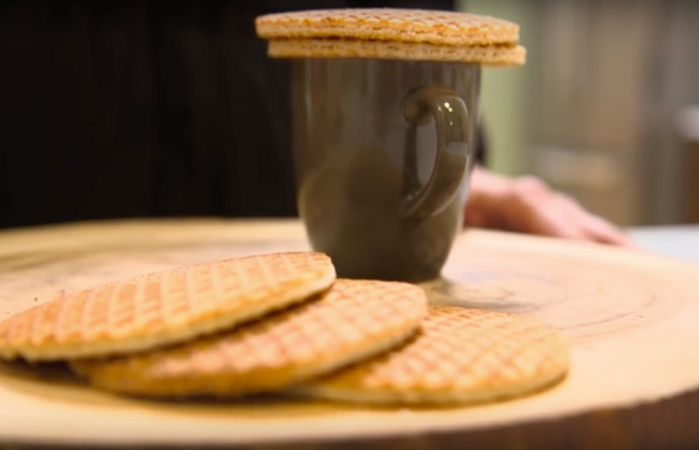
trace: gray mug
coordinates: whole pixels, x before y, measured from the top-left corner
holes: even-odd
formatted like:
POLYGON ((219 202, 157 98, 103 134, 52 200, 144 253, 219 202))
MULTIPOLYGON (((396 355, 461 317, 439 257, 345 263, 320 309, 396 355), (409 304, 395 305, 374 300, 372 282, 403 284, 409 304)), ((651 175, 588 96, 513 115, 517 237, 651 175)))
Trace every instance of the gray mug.
POLYGON ((481 70, 479 65, 462 63, 371 59, 309 58, 292 61, 292 128, 298 207, 311 247, 331 256, 339 277, 423 282, 438 277, 448 257, 454 241, 461 228, 475 146, 476 126, 479 108, 481 70))

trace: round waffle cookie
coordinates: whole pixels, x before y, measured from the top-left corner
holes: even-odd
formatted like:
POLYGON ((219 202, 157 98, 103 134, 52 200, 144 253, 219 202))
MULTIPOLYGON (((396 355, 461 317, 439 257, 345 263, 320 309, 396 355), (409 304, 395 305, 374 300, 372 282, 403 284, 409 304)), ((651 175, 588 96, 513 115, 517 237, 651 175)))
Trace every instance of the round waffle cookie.
POLYGON ((389 8, 341 9, 311 10, 271 14, 258 17, 255 24, 258 36, 265 39, 319 39, 336 38, 372 41, 389 41, 458 46, 478 46, 508 44, 516 44, 519 40, 519 26, 512 22, 492 17, 461 12, 445 11, 389 8))
POLYGON ((326 254, 312 252, 290 252, 243 257, 177 268, 99 286, 71 294, 60 294, 52 300, 19 313, 0 323, 0 359, 22 358, 33 361, 96 357, 146 350, 187 340, 206 334, 230 328, 292 304, 300 302, 331 287, 336 277, 334 266, 326 254))
POLYGON ((563 378, 567 372, 569 363, 568 344, 561 334, 534 321, 507 314, 448 306, 431 305, 428 316, 423 322, 420 332, 414 340, 395 350, 321 378, 305 383, 297 389, 299 393, 318 398, 368 404, 448 405, 484 402, 524 395, 546 387, 563 378))
POLYGON ((519 44, 519 25, 493 17, 457 12, 385 8, 368 9, 336 9, 303 11, 265 15, 256 18, 256 29, 259 37, 269 40, 268 56, 278 58, 361 58, 448 61, 500 66, 525 64, 526 50, 519 44))
POLYGON ((427 311, 427 297, 422 288, 407 283, 363 280, 338 280, 327 293, 314 300, 278 313, 234 330, 169 348, 136 355, 100 360, 72 361, 70 367, 96 387, 112 392, 145 397, 196 397, 201 396, 232 397, 281 389, 294 383, 335 370, 341 367, 386 351, 404 342, 417 331, 427 311))
POLYGON ((419 60, 469 63, 492 66, 519 66, 524 64, 526 60, 526 49, 521 46, 508 46, 502 45, 462 47, 444 46, 398 42, 374 42, 354 40, 308 39, 281 39, 269 41, 268 46, 268 56, 276 58, 346 58, 419 60))

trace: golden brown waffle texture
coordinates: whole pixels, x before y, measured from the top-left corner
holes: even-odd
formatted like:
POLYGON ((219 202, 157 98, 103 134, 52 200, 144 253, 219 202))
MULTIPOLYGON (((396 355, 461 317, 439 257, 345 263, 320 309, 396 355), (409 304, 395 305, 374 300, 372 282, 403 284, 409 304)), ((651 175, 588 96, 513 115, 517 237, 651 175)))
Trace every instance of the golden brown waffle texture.
POLYGON ((95 287, 71 294, 65 294, 20 313, 0 323, 0 358, 11 359, 20 357, 29 360, 53 360, 82 357, 97 357, 146 350, 185 341, 234 326, 306 299, 310 296, 327 290, 335 280, 335 270, 329 257, 322 253, 306 252, 290 252, 245 257, 178 268, 95 287))
POLYGON ((0 323, 0 356, 5 359, 21 358, 32 361, 60 360, 97 389, 146 398, 171 398, 204 397, 233 398, 260 393, 293 393, 308 397, 369 405, 441 405, 477 403, 527 395, 563 380, 569 368, 569 344, 559 332, 533 320, 509 314, 450 306, 428 305, 427 293, 417 285, 399 282, 337 279, 333 263, 326 254, 311 252, 287 252, 243 257, 166 270, 67 294, 24 311, 0 323))
POLYGON ((175 347, 116 359, 76 362, 72 367, 97 386, 107 390, 134 395, 175 397, 209 395, 228 397, 282 389, 292 384, 336 369, 390 349, 415 334, 426 314, 427 298, 422 288, 405 283, 355 280, 337 280, 331 290, 319 298, 245 326, 175 347))
POLYGON ((278 40, 270 41, 268 45, 268 56, 279 58, 351 58, 374 59, 394 59, 420 61, 440 61, 470 63, 492 66, 509 66, 524 65, 526 57, 526 52, 523 46, 490 46, 456 47, 438 46, 427 44, 417 44, 394 42, 373 42, 369 45, 358 41, 342 40, 278 40))
POLYGON ((268 40, 268 56, 278 58, 362 58, 441 61, 459 62, 493 66, 517 66, 525 63, 526 51, 519 43, 519 26, 515 23, 493 17, 459 12, 385 8, 367 9, 338 9, 301 11, 260 16, 256 20, 256 29, 259 37, 268 40))
POLYGON ((423 321, 420 334, 413 340, 400 348, 331 375, 305 384, 298 391, 314 397, 369 404, 437 404, 474 403, 525 395, 554 383, 567 373, 569 356, 567 342, 561 334, 534 321, 508 314, 449 306, 430 305, 428 317, 423 321))
POLYGON ((479 46, 499 44, 516 44, 519 39, 519 26, 514 23, 493 17, 460 12, 386 8, 371 8, 367 9, 337 9, 304 11, 272 14, 258 17, 256 21, 257 34, 263 39, 328 38, 423 43, 458 46, 479 46))

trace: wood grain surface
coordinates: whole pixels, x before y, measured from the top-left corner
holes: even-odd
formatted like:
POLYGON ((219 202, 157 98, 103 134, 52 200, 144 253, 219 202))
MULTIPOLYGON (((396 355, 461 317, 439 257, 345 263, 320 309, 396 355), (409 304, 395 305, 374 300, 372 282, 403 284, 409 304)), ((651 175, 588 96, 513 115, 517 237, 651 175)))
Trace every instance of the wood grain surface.
MULTIPOLYGON (((424 285, 432 301, 515 313, 533 317, 566 333, 572 345, 572 363, 569 377, 555 388, 517 400, 460 408, 429 410, 364 409, 336 404, 273 400, 225 404, 160 403, 121 398, 89 389, 60 369, 38 371, 15 365, 0 365, 0 444, 32 447, 76 445, 181 447, 222 446, 254 449, 381 448, 422 449, 447 448, 693 448, 699 441, 699 265, 651 256, 641 252, 527 236, 472 230, 459 237, 442 278, 424 285)), ((93 223, 10 231, 0 234, 0 319, 51 297, 57 290, 72 290, 173 266, 248 254, 308 248, 303 229, 298 221, 249 221, 195 220, 93 223)))

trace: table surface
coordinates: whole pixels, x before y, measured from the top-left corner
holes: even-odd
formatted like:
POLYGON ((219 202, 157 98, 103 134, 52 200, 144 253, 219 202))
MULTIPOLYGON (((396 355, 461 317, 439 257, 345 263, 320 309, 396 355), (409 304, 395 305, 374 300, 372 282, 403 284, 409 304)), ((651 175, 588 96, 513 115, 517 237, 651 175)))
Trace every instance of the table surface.
POLYGON ((643 227, 630 228, 629 233, 636 243, 644 249, 654 254, 691 262, 699 263, 699 225, 675 225, 671 226, 643 227))

